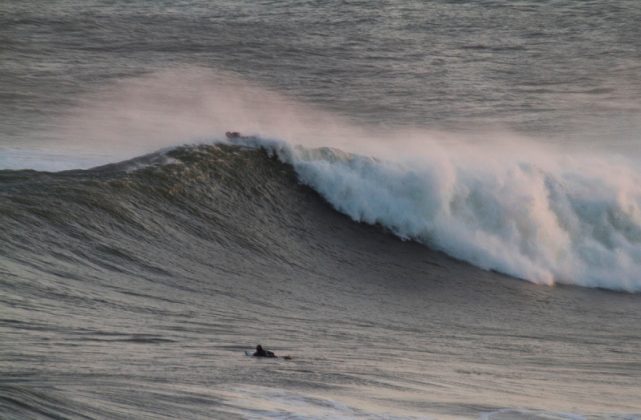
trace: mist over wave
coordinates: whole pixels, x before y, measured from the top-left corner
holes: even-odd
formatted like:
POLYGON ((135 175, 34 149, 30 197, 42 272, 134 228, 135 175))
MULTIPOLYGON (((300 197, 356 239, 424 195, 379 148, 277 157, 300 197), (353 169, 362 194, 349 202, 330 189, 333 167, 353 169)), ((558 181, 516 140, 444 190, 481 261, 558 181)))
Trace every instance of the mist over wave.
MULTIPOLYGON (((564 144, 564 139, 516 132, 492 122, 461 125, 445 130, 436 127, 401 124, 395 125, 385 121, 366 124, 340 113, 296 99, 288 93, 241 77, 234 73, 185 65, 137 76, 115 80, 70 99, 73 105, 62 108, 46 130, 35 129, 18 144, 1 145, 0 169, 14 169, 59 170, 85 168, 131 158, 163 148, 190 143, 207 142, 230 130, 281 140, 310 147, 335 147, 345 151, 366 155, 411 157, 454 145, 481 145, 490 158, 500 158, 509 149, 513 155, 529 155, 539 145, 564 144)), ((600 144, 566 145, 563 150, 549 150, 549 154, 582 153, 589 148, 599 156, 611 155, 611 140, 600 144)), ((618 148, 616 154, 636 157, 638 150, 618 148)))
POLYGON ((31 169, 53 171, 91 167, 131 158, 166 147, 206 141, 231 129, 316 146, 346 146, 356 139, 366 138, 365 129, 351 124, 344 118, 302 103, 276 91, 228 72, 214 71, 192 66, 185 66, 172 69, 158 71, 141 76, 117 80, 75 98, 74 105, 66 108, 47 131, 35 131, 30 134, 31 140, 19 146, 5 147, 0 157, 0 169, 31 169))

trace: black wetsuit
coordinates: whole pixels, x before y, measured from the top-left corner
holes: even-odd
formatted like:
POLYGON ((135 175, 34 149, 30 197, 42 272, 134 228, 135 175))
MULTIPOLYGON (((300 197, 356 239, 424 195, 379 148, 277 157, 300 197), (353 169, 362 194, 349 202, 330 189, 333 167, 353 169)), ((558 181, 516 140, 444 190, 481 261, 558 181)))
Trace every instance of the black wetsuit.
POLYGON ((253 354, 254 357, 269 357, 273 358, 277 357, 273 352, 266 350, 262 349, 256 350, 253 354))

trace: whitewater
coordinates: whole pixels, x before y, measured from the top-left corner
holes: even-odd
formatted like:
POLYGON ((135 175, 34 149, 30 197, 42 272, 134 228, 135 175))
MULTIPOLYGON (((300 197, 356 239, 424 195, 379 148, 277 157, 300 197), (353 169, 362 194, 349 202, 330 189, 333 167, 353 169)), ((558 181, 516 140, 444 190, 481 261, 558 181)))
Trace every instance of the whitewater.
POLYGON ((262 143, 258 140, 249 144, 265 147, 295 168, 302 182, 314 188, 338 210, 348 215, 355 221, 382 225, 403 239, 414 239, 485 269, 494 270, 550 286, 556 282, 636 292, 641 286, 639 275, 641 227, 639 176, 631 162, 597 160, 588 158, 560 159, 549 153, 536 153, 505 149, 497 156, 497 148, 485 147, 481 150, 457 150, 456 146, 445 150, 432 143, 423 157, 415 154, 412 159, 395 162, 341 152, 335 149, 307 149, 277 142, 262 143))

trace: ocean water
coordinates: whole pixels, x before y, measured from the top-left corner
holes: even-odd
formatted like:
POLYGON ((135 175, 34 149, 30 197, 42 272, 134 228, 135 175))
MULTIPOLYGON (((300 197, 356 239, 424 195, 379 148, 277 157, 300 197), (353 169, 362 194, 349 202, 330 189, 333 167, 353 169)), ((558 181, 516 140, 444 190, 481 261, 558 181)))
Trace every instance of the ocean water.
POLYGON ((0 418, 330 418, 641 419, 641 148, 641 8, 637 1, 297 1, 29 1, 0 2, 0 418), (292 359, 259 360, 243 355, 258 343, 292 359), (225 131, 241 131, 242 138, 228 140, 225 131))

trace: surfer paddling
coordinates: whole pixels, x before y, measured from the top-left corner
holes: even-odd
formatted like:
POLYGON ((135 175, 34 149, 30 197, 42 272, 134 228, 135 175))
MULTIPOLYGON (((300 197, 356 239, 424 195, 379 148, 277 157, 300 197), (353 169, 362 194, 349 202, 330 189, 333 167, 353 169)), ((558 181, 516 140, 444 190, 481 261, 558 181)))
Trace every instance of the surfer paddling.
POLYGON ((225 133, 226 137, 230 140, 237 139, 241 137, 240 133, 238 132, 231 132, 229 131, 225 133))
POLYGON ((257 345, 256 347, 256 351, 254 352, 252 356, 255 357, 266 357, 275 358, 277 357, 272 351, 264 350, 261 345, 257 345))
MULTIPOLYGON (((279 356, 276 356, 274 352, 267 350, 263 349, 263 348, 260 344, 256 346, 256 351, 250 355, 254 357, 265 358, 279 358, 279 356)), ((289 356, 281 356, 280 358, 287 360, 289 360, 292 358, 289 356)))

